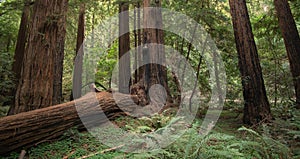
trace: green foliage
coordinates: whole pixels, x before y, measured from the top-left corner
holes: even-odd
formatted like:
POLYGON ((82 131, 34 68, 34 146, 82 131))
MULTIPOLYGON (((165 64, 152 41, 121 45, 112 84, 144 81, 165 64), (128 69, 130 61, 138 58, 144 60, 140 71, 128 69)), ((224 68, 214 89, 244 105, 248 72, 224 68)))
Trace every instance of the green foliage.
POLYGON ((0 118, 6 116, 9 110, 9 106, 1 106, 0 109, 0 118))
POLYGON ((300 128, 300 111, 295 109, 291 109, 290 117, 287 119, 282 119, 278 118, 271 124, 269 124, 263 127, 263 132, 269 136, 271 136, 278 141, 279 141, 289 146, 293 154, 294 159, 295 158, 299 158, 300 154, 300 128))
MULTIPOLYGON (((106 146, 101 144, 101 143, 88 133, 80 133, 75 129, 77 128, 73 128, 66 132, 62 139, 61 139, 57 141, 53 141, 50 143, 42 143, 35 147, 32 147, 28 152, 28 156, 29 158, 38 159, 42 158, 47 159, 51 159, 62 158, 66 156, 68 156, 68 158, 78 158, 87 155, 91 154, 91 153, 103 150, 107 148, 106 146)), ((112 154, 108 153, 109 154, 105 154, 101 155, 101 157, 106 158, 108 158, 119 155, 119 153, 112 154)), ((17 153, 13 153, 7 158, 14 158, 19 155, 17 153)))
POLYGON ((0 89, 1 87, 0 94, 0 106, 3 106, 5 102, 12 100, 13 96, 7 96, 8 92, 15 87, 14 76, 13 72, 11 70, 12 61, 11 54, 6 52, 2 52, 1 54, 0 52, 0 89))
POLYGON ((256 2, 260 5, 249 4, 250 15, 256 42, 258 50, 260 57, 261 64, 263 71, 268 98, 270 99, 270 103, 274 105, 274 109, 279 109, 283 116, 287 116, 289 114, 284 107, 290 107, 289 101, 294 98, 293 97, 294 92, 292 91, 294 86, 293 85, 292 78, 289 68, 289 61, 288 61, 282 36, 279 27, 277 17, 274 6, 273 5, 273 1, 263 1, 259 2, 256 2))
POLYGON ((162 114, 154 114, 153 116, 149 117, 143 117, 136 120, 131 119, 133 118, 127 117, 122 117, 116 120, 117 125, 119 125, 123 130, 139 133, 143 133, 157 131, 155 130, 159 131, 159 129, 166 126, 171 121, 172 117, 173 116, 167 116, 163 115, 166 113, 170 113, 170 111, 174 111, 175 110, 167 109, 169 110, 165 110, 162 114))
POLYGON ((229 135, 222 133, 216 133, 214 132, 205 137, 194 134, 197 132, 194 130, 188 133, 191 133, 195 135, 188 135, 190 136, 189 144, 185 152, 185 158, 229 158, 227 159, 234 158, 278 158, 289 158, 290 154, 289 149, 284 145, 268 137, 265 137, 250 129, 243 127, 238 130, 241 131, 245 131, 250 134, 250 138, 248 135, 244 137, 240 138, 236 136, 229 135))
POLYGON ((18 31, 19 27, 20 15, 20 9, 22 9, 23 4, 17 1, 12 0, 8 0, 6 1, 1 3, 0 6, 0 89, 1 87, 0 94, 0 106, 2 106, 5 102, 9 101, 13 98, 10 94, 9 96, 8 93, 11 89, 15 87, 14 82, 14 75, 12 71, 11 70, 12 68, 13 58, 18 31))
POLYGON ((261 135, 257 132, 253 130, 243 127, 238 130, 240 131, 247 132, 247 136, 244 132, 244 137, 241 137, 215 132, 210 133, 208 136, 203 136, 199 135, 198 130, 201 122, 200 121, 193 124, 192 128, 188 129, 188 131, 176 141, 172 144, 162 150, 145 153, 137 154, 134 155, 134 158, 199 158, 203 159, 210 158, 227 158, 229 159, 234 158, 238 159, 243 158, 247 159, 258 158, 290 158, 290 151, 288 147, 275 140, 265 136, 261 135))
POLYGON ((289 148, 285 145, 273 139, 266 134, 261 135, 257 132, 251 129, 244 127, 242 127, 238 129, 240 131, 244 131, 250 134, 250 137, 245 137, 249 139, 253 142, 246 143, 243 145, 243 149, 253 149, 253 152, 257 152, 260 157, 265 158, 289 158, 291 154, 290 153, 289 148))
MULTIPOLYGON (((287 159, 291 158, 291 150, 284 144, 270 137, 271 129, 267 127, 261 127, 264 129, 263 133, 244 127, 239 128, 238 131, 234 129, 230 129, 231 135, 214 130, 206 136, 199 135, 199 131, 202 121, 197 119, 192 125, 184 134, 173 143, 165 148, 149 152, 134 154, 115 151, 108 151, 110 148, 104 145, 94 137, 88 133, 79 133, 76 128, 70 129, 59 141, 52 141, 49 143, 43 143, 31 148, 28 152, 29 158, 61 158, 67 156, 70 158, 78 158, 89 155, 89 158, 112 158, 116 157, 127 158, 156 159, 163 158, 167 159, 180 158, 184 158, 191 159, 196 158, 207 159, 211 158, 222 159, 251 159, 255 158, 262 159, 273 159, 278 158, 287 159)), ((167 116, 162 116, 156 115, 152 118, 133 119, 131 118, 121 118, 116 121, 119 127, 126 129, 127 124, 131 128, 127 130, 137 133, 144 133, 144 130, 148 132, 150 127, 153 131, 155 122, 164 120, 169 121, 167 116)), ((15 152, 12 152, 8 158, 13 158, 19 155, 15 152)), ((226 127, 228 130, 228 125, 222 125, 221 131, 226 127)), ((107 132, 107 137, 111 136, 114 132, 107 132)))
POLYGON ((118 51, 118 43, 113 43, 109 49, 105 52, 104 52, 102 56, 98 57, 99 59, 97 63, 97 71, 95 75, 96 82, 97 81, 98 81, 108 88, 111 86, 109 86, 112 75, 113 70, 117 68, 114 67, 117 67, 118 51))

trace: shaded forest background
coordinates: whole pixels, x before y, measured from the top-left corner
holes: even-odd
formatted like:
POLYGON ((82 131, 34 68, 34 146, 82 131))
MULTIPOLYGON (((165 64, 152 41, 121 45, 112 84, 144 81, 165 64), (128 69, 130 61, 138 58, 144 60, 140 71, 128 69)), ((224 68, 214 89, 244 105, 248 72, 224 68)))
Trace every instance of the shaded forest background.
MULTIPOLYGON (((252 26, 261 64, 268 96, 273 108, 286 107, 285 112, 289 110, 289 105, 295 101, 294 97, 292 77, 289 68, 289 64, 282 36, 279 28, 278 21, 272 1, 252 1, 247 3, 252 26)), ((241 84, 238 68, 238 62, 233 32, 231 22, 230 12, 228 3, 223 1, 209 2, 202 1, 198 2, 189 1, 188 3, 170 1, 162 3, 163 7, 186 14, 192 18, 197 19, 202 26, 211 34, 221 52, 222 57, 226 66, 226 72, 228 79, 227 105, 231 102, 241 102, 242 97, 241 84), (195 6, 202 6, 199 12, 195 6)), ((1 106, 13 97, 5 94, 14 87, 14 76, 12 70, 13 57, 16 46, 17 39, 24 3, 17 1, 7 1, 1 3, 1 55, 1 106)), ((76 36, 77 32, 80 1, 70 1, 67 16, 67 24, 63 78, 63 101, 68 101, 72 86, 72 79, 73 63, 76 53, 76 36)), ((104 1, 100 2, 86 2, 85 19, 85 35, 89 35, 95 27, 108 17, 118 12, 118 6, 112 1, 104 1)), ((99 60, 96 78, 99 82, 109 88, 109 80, 111 71, 116 62, 118 46, 116 41, 108 51, 108 56, 99 60)), ((181 39, 175 37, 166 33, 165 41, 166 45, 170 45, 179 49, 184 56, 188 51, 188 45, 181 39)), ((298 1, 290 1, 291 10, 299 30, 298 1)), ((208 90, 207 72, 201 72, 199 80, 200 85, 204 90, 208 90)), ((191 50, 190 63, 196 68, 198 63, 199 55, 191 50)), ((132 36, 131 45, 134 46, 134 39, 132 36)))

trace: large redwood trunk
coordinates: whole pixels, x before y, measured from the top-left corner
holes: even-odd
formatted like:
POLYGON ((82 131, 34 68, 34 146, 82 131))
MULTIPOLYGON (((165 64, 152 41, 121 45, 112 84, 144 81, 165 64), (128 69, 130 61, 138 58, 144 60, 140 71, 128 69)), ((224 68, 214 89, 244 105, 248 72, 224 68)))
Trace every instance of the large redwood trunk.
POLYGON ((29 29, 30 29, 27 46, 24 54, 23 65, 16 95, 15 106, 11 109, 13 114, 42 108, 60 103, 62 96, 62 79, 64 51, 65 29, 66 14, 67 10, 68 0, 59 0, 53 1, 37 0, 34 5, 32 19, 29 29))
POLYGON ((279 24, 284 40, 288 57, 290 63, 290 67, 293 78, 294 85, 296 94, 296 106, 299 110, 300 108, 300 39, 299 34, 297 30, 296 24, 294 20, 287 0, 274 0, 275 8, 278 16, 279 24))
POLYGON ((83 126, 77 112, 80 112, 80 117, 83 118, 88 119, 89 123, 87 124, 98 125, 103 123, 109 120, 102 118, 103 114, 97 113, 101 109, 109 119, 113 119, 119 116, 138 111, 138 109, 132 105, 129 99, 132 98, 136 103, 137 99, 136 96, 123 95, 118 97, 118 101, 115 100, 110 93, 104 92, 96 94, 96 100, 94 94, 90 93, 77 100, 62 104, 45 108, 22 113, 1 118, 0 119, 0 154, 5 154, 11 151, 27 148, 36 144, 50 140, 61 135, 69 129, 75 126, 83 126), (116 103, 126 107, 126 113, 119 109, 116 103))
POLYGON ((143 1, 144 7, 144 17, 143 21, 144 27, 143 33, 144 37, 143 61, 147 63, 148 62, 150 62, 149 68, 145 68, 145 77, 144 81, 146 89, 147 90, 154 84, 160 84, 165 85, 166 79, 166 74, 165 70, 163 73, 161 66, 157 64, 159 63, 163 63, 165 60, 164 49, 161 45, 160 47, 159 44, 164 45, 163 33, 162 26, 162 14, 160 10, 158 9, 151 9, 146 7, 158 7, 162 6, 160 1, 149 0, 145 0, 143 1), (156 28, 148 28, 152 26, 156 26, 156 28), (152 44, 158 44, 158 45, 150 45, 152 44))
POLYGON ((243 88, 244 103, 244 115, 243 120, 245 124, 253 125, 258 123, 266 119, 270 119, 271 116, 270 107, 267 97, 259 59, 256 46, 253 35, 245 0, 229 0, 233 24, 234 32, 239 61, 239 66, 243 88))
POLYGON ((153 85, 158 84, 164 87, 166 91, 167 95, 167 100, 171 102, 171 97, 169 88, 167 82, 167 71, 165 65, 164 67, 165 61, 164 38, 163 27, 162 10, 160 9, 161 5, 161 0, 143 0, 143 40, 143 46, 142 57, 143 64, 148 64, 141 68, 140 75, 140 83, 143 83, 146 93, 149 99, 149 90, 153 85), (158 7, 156 8, 147 8, 149 7, 158 7))

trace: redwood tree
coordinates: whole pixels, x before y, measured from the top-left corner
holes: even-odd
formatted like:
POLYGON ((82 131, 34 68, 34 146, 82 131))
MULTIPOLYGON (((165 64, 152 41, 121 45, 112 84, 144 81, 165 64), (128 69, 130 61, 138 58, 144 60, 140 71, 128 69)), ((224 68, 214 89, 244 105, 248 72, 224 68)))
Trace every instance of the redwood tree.
MULTIPOLYGON (((15 88, 10 92, 12 96, 15 96, 16 91, 21 74, 22 63, 24 55, 25 47, 27 39, 28 32, 28 28, 30 11, 30 0, 25 0, 24 5, 23 11, 22 13, 20 25, 19 29, 17 42, 14 56, 14 60, 12 70, 14 72, 15 76, 15 88)), ((8 115, 9 115, 13 114, 12 109, 10 109, 8 113, 8 115)), ((11 105, 14 104, 14 99, 15 101, 14 97, 11 102, 11 105)))
POLYGON ((249 17, 247 8, 245 0, 229 0, 230 7, 233 25, 236 45, 239 61, 239 68, 241 76, 242 84, 243 88, 244 104, 244 111, 243 122, 246 124, 254 125, 266 119, 270 119, 271 116, 270 107, 267 97, 259 59, 256 46, 253 35, 249 17))
POLYGON ((30 0, 25 0, 25 2, 22 14, 20 25, 19 29, 17 42, 14 56, 14 60, 13 67, 12 69, 15 74, 15 76, 17 80, 20 79, 21 73, 21 66, 24 55, 26 41, 27 39, 28 27, 30 11, 30 0))
POLYGON ((58 0, 54 1, 36 0, 33 7, 33 12, 29 29, 30 30, 28 40, 24 54, 24 59, 23 59, 21 75, 16 94, 15 104, 11 110, 13 114, 41 108, 53 105, 60 103, 62 96, 62 76, 64 52, 65 29, 66 13, 68 4, 68 0, 58 0))
POLYGON ((300 108, 300 40, 296 25, 294 20, 287 0, 274 0, 275 8, 278 16, 279 24, 282 34, 286 48, 287 53, 290 64, 291 74, 292 72, 293 79, 296 95, 296 106, 299 110, 300 108))
POLYGON ((71 96, 70 100, 71 99, 72 101, 74 97, 76 99, 80 97, 81 97, 82 78, 83 66, 83 54, 84 54, 82 45, 84 40, 85 22, 85 5, 83 2, 80 6, 80 9, 78 21, 77 39, 76 48, 76 56, 74 68, 73 77, 73 88, 71 96))
POLYGON ((119 63, 119 92, 128 94, 129 92, 129 87, 130 83, 128 83, 130 79, 131 75, 130 74, 130 53, 126 53, 130 50, 130 42, 129 23, 129 14, 128 10, 129 8, 129 4, 125 2, 121 2, 119 5, 119 14, 120 12, 119 19, 119 34, 120 32, 119 39, 119 59, 123 58, 121 59, 119 63))
POLYGON ((143 40, 144 44, 143 49, 143 59, 144 63, 150 62, 149 63, 144 70, 144 75, 143 79, 146 92, 148 92, 151 86, 155 84, 160 84, 166 89, 169 100, 170 98, 170 92, 167 83, 167 73, 166 68, 158 63, 165 64, 165 54, 163 44, 164 46, 164 37, 162 27, 163 25, 161 8, 160 10, 161 4, 161 0, 144 0, 143 3, 144 7, 143 32, 143 40), (157 9, 147 8, 148 7, 157 7, 157 9), (154 26, 157 28, 150 28, 154 26))

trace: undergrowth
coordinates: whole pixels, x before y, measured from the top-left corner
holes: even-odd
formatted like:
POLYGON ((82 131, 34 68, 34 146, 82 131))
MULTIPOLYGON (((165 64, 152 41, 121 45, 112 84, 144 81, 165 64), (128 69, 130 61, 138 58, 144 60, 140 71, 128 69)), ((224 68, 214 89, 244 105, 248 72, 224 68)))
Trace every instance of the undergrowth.
MULTIPOLYGON (((43 158, 48 159, 65 158, 93 158, 108 159, 115 158, 158 159, 162 158, 167 159, 182 158, 219 159, 282 159, 299 158, 297 143, 299 139, 299 132, 300 126, 298 118, 299 113, 296 113, 286 129, 277 126, 283 124, 276 120, 272 123, 263 125, 255 130, 244 127, 228 129, 228 125, 232 123, 223 124, 227 118, 220 118, 220 124, 215 127, 207 136, 199 135, 199 131, 201 126, 201 120, 197 119, 193 123, 180 138, 165 148, 143 153, 126 153, 118 151, 118 148, 113 149, 103 144, 90 134, 86 132, 79 132, 74 128, 65 133, 63 137, 55 141, 40 144, 27 150, 26 158, 35 159, 43 158), (277 133, 286 133, 281 138, 277 133), (294 147, 290 148, 293 143, 294 147), (221 131, 226 129, 226 132, 221 131)), ((172 116, 155 115, 148 118, 136 119, 123 117, 115 121, 115 124, 124 130, 136 133, 145 133, 156 131, 166 127, 169 122, 172 122, 172 116)), ((11 159, 18 158, 19 152, 14 152, 5 158, 11 159)))

